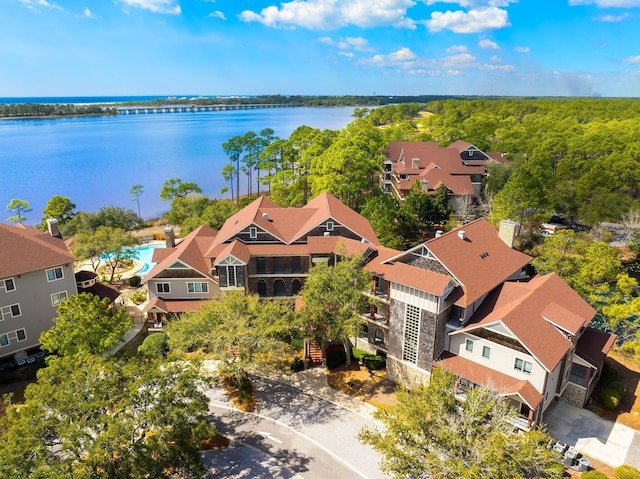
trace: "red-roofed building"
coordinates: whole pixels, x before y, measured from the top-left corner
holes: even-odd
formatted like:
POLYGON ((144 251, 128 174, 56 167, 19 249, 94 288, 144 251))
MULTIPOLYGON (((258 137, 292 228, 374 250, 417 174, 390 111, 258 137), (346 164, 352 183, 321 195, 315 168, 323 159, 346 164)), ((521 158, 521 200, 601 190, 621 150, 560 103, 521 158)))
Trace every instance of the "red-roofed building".
POLYGON ((13 357, 18 364, 35 361, 33 352, 39 351, 39 335, 53 326, 53 320, 56 316, 58 304, 69 296, 77 294, 77 290, 73 267, 76 258, 69 252, 63 240, 31 227, 0 224, 0 358, 13 357))
POLYGON ((366 315, 364 338, 356 340, 356 346, 386 354, 388 379, 410 386, 427 380, 433 367, 440 366, 455 374, 460 395, 469 387, 481 385, 495 390, 509 400, 521 414, 516 426, 527 428, 541 421, 544 412, 555 398, 559 398, 582 407, 593 390, 602 368, 604 359, 614 340, 612 335, 587 328, 596 312, 556 274, 528 277, 530 257, 512 249, 507 232, 516 232, 512 222, 503 222, 501 235, 485 219, 478 219, 456 230, 446 233, 404 252, 378 247, 377 254, 366 264, 375 279, 371 292, 378 300, 366 315))
POLYGON ((368 221, 328 193, 322 193, 301 208, 283 208, 264 197, 259 198, 227 220, 214 240, 206 254, 213 267, 213 273, 222 290, 241 290, 258 294, 262 297, 295 297, 302 287, 312 264, 321 261, 333 262, 342 248, 347 254, 364 253, 380 243, 368 221))
POLYGON ((384 163, 384 169, 380 184, 382 190, 392 194, 401 202, 417 181, 420 185, 423 192, 428 195, 433 195, 442 184, 447 188, 454 213, 460 213, 478 200, 481 192, 482 179, 486 174, 485 166, 499 163, 506 165, 507 161, 499 153, 484 153, 469 142, 457 141, 448 147, 444 148, 439 147, 437 142, 390 142, 387 149, 387 157, 384 163))

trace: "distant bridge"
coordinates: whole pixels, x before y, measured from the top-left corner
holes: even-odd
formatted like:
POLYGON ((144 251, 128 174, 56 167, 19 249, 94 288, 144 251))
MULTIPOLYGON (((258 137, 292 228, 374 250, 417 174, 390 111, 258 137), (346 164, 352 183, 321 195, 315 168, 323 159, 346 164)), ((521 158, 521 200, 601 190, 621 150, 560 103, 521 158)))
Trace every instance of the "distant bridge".
POLYGON ((276 108, 302 107, 300 104, 222 104, 220 105, 171 105, 149 106, 116 106, 115 108, 119 114, 127 115, 138 114, 152 114, 173 113, 196 112, 214 111, 237 110, 253 109, 276 108))

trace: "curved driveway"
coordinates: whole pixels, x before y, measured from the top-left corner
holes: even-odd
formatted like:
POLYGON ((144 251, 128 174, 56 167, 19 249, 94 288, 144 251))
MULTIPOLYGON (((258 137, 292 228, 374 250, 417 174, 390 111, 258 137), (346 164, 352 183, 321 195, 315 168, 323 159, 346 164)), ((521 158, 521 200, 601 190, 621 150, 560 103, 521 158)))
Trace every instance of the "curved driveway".
MULTIPOLYGON (((253 383, 258 400, 258 410, 254 413, 242 413, 230 407, 228 400, 219 387, 208 391, 214 423, 221 433, 232 439, 232 447, 222 451, 203 452, 203 460, 209 471, 207 477, 246 478, 287 478, 298 477, 308 479, 334 477, 359 477, 365 479, 382 479, 386 477, 379 469, 379 456, 373 449, 360 443, 356 435, 364 426, 375 427, 374 423, 367 413, 372 406, 358 407, 364 413, 356 411, 357 403, 352 403, 356 407, 347 409, 336 402, 346 402, 348 407, 352 399, 334 392, 329 397, 333 402, 280 381, 259 377, 252 377, 253 383)), ((324 371, 298 376, 315 382, 315 387, 326 385, 324 371)))

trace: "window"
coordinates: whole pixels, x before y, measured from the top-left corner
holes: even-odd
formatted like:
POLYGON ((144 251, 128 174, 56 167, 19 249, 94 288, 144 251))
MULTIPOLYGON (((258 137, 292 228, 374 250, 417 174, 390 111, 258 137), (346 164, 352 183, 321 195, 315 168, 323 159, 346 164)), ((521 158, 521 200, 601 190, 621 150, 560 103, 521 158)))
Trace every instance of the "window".
POLYGON ((257 237, 257 228, 255 227, 250 227, 250 238, 252 239, 256 239, 257 237))
POLYGON ((219 267, 220 287, 231 287, 244 288, 244 274, 243 266, 225 265, 221 265, 219 267))
POLYGON ((409 361, 413 363, 417 362, 418 343, 420 320, 420 308, 407 304, 406 308, 405 325, 404 339, 403 356, 403 360, 409 361))
POLYGON ((64 291, 63 292, 55 293, 51 295, 51 298, 52 306, 57 306, 62 300, 67 299, 67 293, 68 292, 64 291))
POLYGON ((489 359, 490 357, 490 347, 486 346, 483 346, 482 355, 483 358, 489 359))
POLYGON ((0 309, 0 321, 6 319, 4 318, 9 316, 14 317, 21 316, 21 309, 19 304, 13 304, 15 305, 5 306, 1 308, 0 309))
POLYGON ((5 290, 7 292, 15 290, 15 283, 13 278, 8 278, 10 279, 6 279, 3 281, 5 290))
POLYGON ((1 336, 0 334, 0 347, 6 346, 10 343, 6 334, 2 334, 1 336))
POLYGON ((519 358, 516 358, 515 361, 514 365, 514 369, 521 371, 527 374, 530 374, 532 369, 532 363, 528 361, 525 361, 519 358))
POLYGON ((20 329, 16 331, 17 339, 19 342, 22 341, 26 340, 26 333, 24 329, 20 329))
POLYGON ((188 282, 187 285, 187 289, 189 293, 207 293, 208 291, 208 283, 204 282, 188 282))
POLYGON ((466 343, 465 347, 466 351, 473 352, 473 344, 474 344, 473 340, 467 339, 466 338, 466 343))
POLYGON ((256 273, 259 274, 266 274, 266 258, 264 257, 257 257, 256 262, 256 273))
POLYGON ((156 283, 156 287, 157 293, 170 293, 170 284, 168 283, 156 283))
POLYGON ((276 279, 273 284, 274 290, 274 296, 279 297, 285 297, 286 295, 286 289, 284 280, 280 279, 276 279))
POLYGON ((332 221, 328 221, 326 224, 326 230, 329 231, 333 231, 334 227, 334 222, 332 221))
POLYGON ((56 267, 58 268, 53 268, 46 271, 47 277, 47 279, 49 282, 61 279, 63 278, 63 271, 61 267, 56 267))

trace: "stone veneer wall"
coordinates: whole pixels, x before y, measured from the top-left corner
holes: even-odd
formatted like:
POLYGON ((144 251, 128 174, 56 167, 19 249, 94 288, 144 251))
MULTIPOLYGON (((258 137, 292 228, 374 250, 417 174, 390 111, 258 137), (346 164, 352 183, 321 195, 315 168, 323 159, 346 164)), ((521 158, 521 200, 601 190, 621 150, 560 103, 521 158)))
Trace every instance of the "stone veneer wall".
POLYGON ((576 407, 582 408, 586 402, 587 396, 587 390, 568 381, 566 388, 559 399, 567 403, 576 407))
POLYGON ((421 318, 420 331, 418 343, 418 353, 417 366, 430 372, 433 363, 436 331, 436 315, 425 310, 421 310, 421 318))
POLYGON ((403 336, 404 332, 405 316, 405 304, 398 301, 392 300, 390 306, 389 333, 387 340, 387 345, 388 355, 401 359, 402 357, 403 336))
POLYGON ((395 383, 403 385, 408 388, 414 388, 422 384, 428 384, 430 379, 430 374, 426 371, 409 365, 401 361, 396 358, 387 356, 386 369, 387 378, 395 383))

